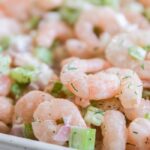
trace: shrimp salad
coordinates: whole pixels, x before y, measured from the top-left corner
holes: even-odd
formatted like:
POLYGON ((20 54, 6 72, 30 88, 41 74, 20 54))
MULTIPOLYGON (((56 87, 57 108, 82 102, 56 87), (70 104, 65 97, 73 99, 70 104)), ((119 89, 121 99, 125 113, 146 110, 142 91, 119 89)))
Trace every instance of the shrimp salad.
POLYGON ((72 148, 80 150, 150 150, 150 0, 0 0, 0 133, 8 134, 72 148))

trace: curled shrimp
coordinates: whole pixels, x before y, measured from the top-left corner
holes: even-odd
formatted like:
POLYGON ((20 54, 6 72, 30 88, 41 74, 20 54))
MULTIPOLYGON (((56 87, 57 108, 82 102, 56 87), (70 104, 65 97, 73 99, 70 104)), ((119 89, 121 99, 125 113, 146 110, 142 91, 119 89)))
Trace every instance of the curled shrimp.
POLYGON ((136 149, 141 150, 149 150, 150 148, 150 121, 146 119, 142 118, 138 118, 134 120, 130 123, 130 124, 128 128, 128 139, 129 143, 132 143, 130 144, 135 145, 136 149))
POLYGON ((74 104, 68 100, 63 99, 59 99, 51 98, 51 100, 50 101, 46 101, 40 104, 37 108, 34 113, 34 120, 36 120, 32 123, 34 134, 40 141, 48 142, 51 143, 64 144, 64 141, 60 141, 56 139, 56 135, 58 131, 62 126, 64 124, 60 123, 57 123, 58 121, 62 119, 65 121, 66 121, 67 125, 72 126, 77 126, 86 128, 86 125, 78 109, 75 104, 74 104), (45 131, 46 132, 41 132, 41 131, 45 131))
POLYGON ((100 31, 105 32, 107 32, 113 35, 123 30, 124 27, 128 24, 126 20, 123 15, 115 13, 112 9, 103 7, 105 8, 96 9, 96 8, 85 11, 84 10, 80 17, 75 26, 75 30, 76 34, 79 39, 87 44, 92 53, 102 52, 103 51, 103 47, 100 43, 99 34, 98 37, 97 37, 93 30, 96 26, 100 31), (121 17, 121 22, 120 20, 121 17))
POLYGON ((50 13, 52 14, 48 14, 48 16, 42 21, 41 21, 37 32, 37 36, 36 41, 39 46, 50 47, 56 38, 60 38, 59 39, 64 41, 66 39, 71 36, 71 31, 69 27, 62 21, 61 20, 59 15, 58 14, 50 13))
MULTIPOLYGON (((82 58, 87 58, 92 56, 97 55, 97 50, 96 48, 94 53, 94 51, 91 51, 91 49, 86 42, 76 39, 69 39, 68 41, 67 39, 66 46, 67 52, 70 54, 68 55, 75 56, 82 58)), ((109 33, 105 32, 106 33, 102 33, 99 39, 99 45, 101 45, 101 48, 104 49, 105 49, 108 44, 109 43, 111 39, 111 35, 109 33)), ((99 54, 99 51, 98 52, 99 54)))
POLYGON ((3 15, 1 15, 0 18, 0 22, 1 26, 0 31, 0 38, 5 37, 12 37, 12 36, 17 34, 20 33, 21 29, 21 27, 19 23, 19 22, 16 21, 16 20, 9 17, 7 17, 3 15))
POLYGON ((45 101, 49 101, 51 98, 51 96, 50 95, 45 93, 46 92, 36 91, 32 91, 26 94, 18 100, 15 106, 15 111, 16 117, 20 119, 22 121, 26 123, 29 123, 33 121, 33 114, 36 109, 41 102, 45 101))
POLYGON ((150 1, 148 0, 138 0, 146 7, 150 7, 150 1))
POLYGON ((43 10, 49 10, 59 7, 63 4, 64 0, 49 0, 51 1, 47 0, 41 0, 43 1, 39 0, 35 0, 35 2, 36 6, 42 9, 43 10))
POLYGON ((90 74, 88 75, 85 73, 89 73, 96 72, 102 69, 106 68, 106 62, 96 59, 83 60, 81 59, 76 59, 63 66, 61 73, 61 80, 62 82, 72 93, 81 98, 88 99, 96 99, 94 100, 105 99, 110 98, 116 95, 118 92, 120 84, 120 81, 117 75, 103 72, 99 72, 94 74, 90 74))
POLYGON ((131 109, 124 109, 125 116, 130 120, 134 120, 134 119, 138 118, 142 117, 141 118, 145 116, 146 114, 150 112, 150 101, 148 100, 146 100, 142 99, 139 106, 131 109))
POLYGON ((136 12, 130 11, 126 11, 124 12, 125 16, 131 24, 133 24, 138 27, 142 29, 150 29, 150 24, 147 19, 143 16, 142 15, 142 14, 136 12))
POLYGON ((12 119, 14 110, 14 106, 12 104, 11 100, 8 98, 4 97, 0 97, 0 121, 1 121, 7 124, 12 122, 12 119))
POLYGON ((120 85, 120 92, 118 96, 124 108, 134 108, 140 105, 141 100, 142 96, 143 86, 142 82, 138 76, 134 71, 127 69, 111 68, 106 71, 112 73, 117 74, 120 79, 121 84, 120 85))
POLYGON ((120 34, 115 36, 110 43, 107 48, 105 52, 106 52, 106 57, 111 64, 117 67, 124 68, 129 68, 137 72, 141 79, 148 80, 150 80, 150 74, 149 76, 150 68, 150 61, 145 60, 141 61, 139 61, 131 57, 128 52, 130 48, 139 46, 142 47, 148 46, 150 42, 150 31, 148 30, 138 30, 131 32, 131 34, 120 34))
POLYGON ((120 112, 119 111, 111 110, 110 111, 106 111, 104 117, 104 119, 102 127, 103 143, 103 150, 125 150, 127 135, 126 130, 126 123, 124 115, 120 112))
POLYGON ((0 75, 0 96, 7 96, 9 94, 11 87, 11 81, 9 77, 5 75, 0 75))

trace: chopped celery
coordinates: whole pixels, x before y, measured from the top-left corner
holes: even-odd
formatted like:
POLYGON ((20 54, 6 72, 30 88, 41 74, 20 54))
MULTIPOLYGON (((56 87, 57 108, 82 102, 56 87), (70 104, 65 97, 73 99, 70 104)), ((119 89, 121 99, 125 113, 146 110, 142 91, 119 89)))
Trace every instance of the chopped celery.
POLYGON ((40 18, 38 16, 34 16, 28 21, 27 26, 29 29, 33 29, 37 28, 38 24, 39 24, 40 18))
POLYGON ((30 139, 35 139, 35 137, 33 133, 32 124, 30 123, 26 123, 24 124, 23 133, 24 137, 30 139))
POLYGON ((63 84, 59 82, 56 82, 54 85, 54 86, 51 92, 52 95, 58 94, 62 89, 63 88, 63 84))
POLYGON ((17 82, 21 84, 28 84, 35 79, 36 73, 36 71, 29 69, 21 67, 19 67, 12 69, 10 72, 10 77, 17 82))
POLYGON ((102 1, 104 0, 86 0, 89 2, 95 5, 102 5, 102 1))
POLYGON ((150 113, 146 113, 144 117, 146 119, 150 120, 150 113))
POLYGON ((0 55, 0 74, 8 74, 9 72, 9 67, 11 63, 11 58, 8 56, 6 56, 0 55))
POLYGON ((51 64, 52 60, 52 54, 50 50, 51 49, 48 49, 43 47, 39 47, 35 49, 35 53, 36 57, 42 61, 47 64, 51 64))
POLYGON ((130 56, 137 60, 144 60, 146 55, 146 51, 142 48, 140 47, 132 47, 128 49, 128 52, 130 56))
POLYGON ((118 8, 119 4, 120 4, 120 0, 101 0, 102 4, 103 5, 107 5, 114 8, 118 8))
POLYGON ((23 93, 23 91, 26 86, 21 84, 15 83, 11 86, 11 93, 15 99, 18 99, 23 93))
POLYGON ((144 50, 149 52, 150 50, 150 45, 148 45, 144 47, 143 46, 144 50))
POLYGON ((96 131, 95 129, 87 128, 80 128, 75 127, 71 128, 71 131, 69 139, 69 147, 70 147, 80 150, 94 150, 95 148, 95 137, 96 131))
POLYGON ((145 8, 144 13, 145 17, 150 21, 150 8, 145 8))
POLYGON ((63 84, 61 82, 57 81, 54 85, 50 93, 52 94, 50 95, 54 95, 53 96, 58 98, 62 96, 64 97, 68 97, 66 98, 71 97, 74 95, 69 91, 68 90, 64 85, 63 87, 63 84))
POLYGON ((7 49, 9 46, 11 41, 9 37, 4 37, 0 39, 0 52, 7 49))
POLYGON ((60 9, 60 13, 63 20, 64 20, 68 23, 70 24, 74 24, 78 18, 80 14, 80 12, 81 10, 76 8, 62 7, 64 8, 60 9))
POLYGON ((95 107, 91 106, 90 105, 87 109, 87 113, 86 113, 84 118, 87 124, 90 125, 91 125, 91 124, 96 126, 100 126, 103 120, 104 112, 101 110, 95 107))

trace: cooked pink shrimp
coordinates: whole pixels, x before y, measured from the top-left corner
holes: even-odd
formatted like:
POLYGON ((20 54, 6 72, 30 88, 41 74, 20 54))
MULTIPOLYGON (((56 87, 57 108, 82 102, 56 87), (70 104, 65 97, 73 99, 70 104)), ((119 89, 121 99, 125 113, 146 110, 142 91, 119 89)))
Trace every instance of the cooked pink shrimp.
POLYGON ((126 18, 127 18, 129 22, 139 27, 139 28, 146 29, 150 29, 150 24, 147 19, 143 16, 142 15, 142 14, 136 12, 130 11, 125 11, 124 13, 126 18))
POLYGON ((0 133, 5 133, 5 134, 9 133, 10 129, 9 128, 4 122, 0 121, 0 133))
MULTIPOLYGON (((86 42, 80 40, 74 39, 69 39, 68 41, 67 39, 66 46, 67 52, 70 54, 68 55, 75 56, 82 58, 87 58, 93 56, 97 54, 95 50, 95 52, 93 51, 91 51, 91 49, 86 42)), ((99 39, 99 44, 100 44, 102 49, 105 49, 109 42, 111 38, 111 35, 108 33, 102 33, 99 39)))
POLYGON ((86 75, 86 73, 90 73, 98 71, 104 68, 105 64, 103 61, 96 59, 91 59, 87 60, 77 59, 63 66, 61 73, 61 77, 60 77, 63 84, 73 93, 77 96, 81 98, 88 99, 96 99, 94 100, 105 99, 110 98, 114 96, 118 93, 120 85, 120 81, 117 75, 109 73, 102 72, 98 72, 98 73, 91 75, 93 74, 86 75), (103 65, 100 64, 102 63, 103 65))
POLYGON ((135 145, 136 149, 139 150, 149 150, 150 148, 150 121, 146 119, 142 118, 138 118, 136 119, 130 123, 129 127, 128 128, 128 139, 129 143, 132 143, 130 144, 135 145))
POLYGON ((0 22, 1 26, 0 31, 0 38, 4 37, 8 36, 6 37, 12 37, 10 36, 15 35, 19 33, 20 33, 21 29, 20 24, 15 20, 11 18, 1 15, 0 16, 0 22))
POLYGON ((104 117, 104 119, 102 127, 103 143, 103 150, 125 150, 127 135, 126 130, 126 123, 124 115, 120 112, 119 111, 111 110, 110 111, 106 111, 104 117))
POLYGON ((63 4, 64 0, 35 0, 35 2, 36 6, 37 6, 42 9, 45 10, 49 10, 59 7, 63 4))
POLYGON ((56 38, 58 38, 62 40, 64 40, 69 37, 71 36, 71 31, 69 27, 62 21, 61 20, 59 17, 59 16, 55 18, 54 19, 53 15, 56 15, 52 13, 48 15, 51 15, 47 17, 42 21, 41 21, 37 32, 37 36, 36 41, 39 46, 50 47, 56 38))
POLYGON ((150 1, 148 0, 138 0, 146 7, 150 7, 150 1))
POLYGON ((142 80, 143 84, 143 87, 147 89, 150 89, 150 81, 148 80, 142 80))
POLYGON ((150 112, 150 101, 148 100, 146 100, 142 99, 140 105, 136 108, 128 109, 124 109, 124 112, 126 116, 129 120, 134 120, 136 118, 143 117, 148 113, 150 112))
POLYGON ((28 18, 30 9, 31 7, 30 8, 31 2, 33 0, 3 0, 0 2, 0 6, 3 12, 7 15, 18 19, 25 20, 28 18))
POLYGON ((10 99, 5 97, 0 97, 0 121, 3 121, 5 123, 11 123, 12 121, 13 114, 14 108, 10 99))
POLYGON ((140 46, 140 47, 144 47, 149 45, 150 41, 150 30, 137 30, 135 31, 134 31, 129 34, 120 34, 114 37, 108 46, 105 52, 106 52, 106 57, 111 64, 118 67, 123 68, 128 68, 132 69, 137 72, 141 79, 150 80, 150 61, 145 61, 147 60, 141 61, 137 60, 130 56, 129 53, 129 49, 135 47, 135 49, 140 46))
POLYGON ((100 32, 107 32, 111 34, 115 34, 123 30, 126 25, 128 24, 126 20, 123 15, 115 13, 111 8, 107 8, 103 7, 104 8, 96 9, 96 8, 89 10, 83 12, 80 17, 75 26, 75 29, 77 37, 88 45, 89 49, 93 52, 92 53, 102 52, 103 51, 103 47, 100 43, 100 41, 99 37, 97 37, 93 30, 94 30, 94 26, 95 27, 99 28, 100 32))
POLYGON ((46 101, 40 104, 37 108, 34 113, 34 118, 35 122, 32 123, 34 134, 40 141, 48 142, 51 143, 64 144, 65 141, 59 141, 59 139, 56 139, 56 136, 59 130, 62 126, 64 124, 60 123, 59 125, 58 121, 63 119, 64 122, 69 126, 73 126, 86 127, 86 125, 78 109, 75 104, 74 104, 68 100, 62 99, 58 99, 52 98, 51 101, 46 101))
POLYGON ((0 75, 0 96, 7 96, 9 94, 11 87, 11 81, 9 77, 4 75, 0 75))
POLYGON ((134 71, 127 69, 111 68, 105 71, 108 71, 106 72, 115 73, 120 79, 121 83, 120 88, 120 92, 118 96, 124 108, 134 108, 138 106, 139 106, 140 103, 142 98, 143 85, 142 82, 138 76, 134 71))
POLYGON ((48 94, 44 92, 38 91, 32 91, 30 92, 29 92, 22 97, 18 100, 15 106, 15 111, 17 119, 18 118, 22 121, 28 123, 32 122, 33 120, 33 114, 35 110, 41 102, 46 101, 50 101, 52 97, 48 94))

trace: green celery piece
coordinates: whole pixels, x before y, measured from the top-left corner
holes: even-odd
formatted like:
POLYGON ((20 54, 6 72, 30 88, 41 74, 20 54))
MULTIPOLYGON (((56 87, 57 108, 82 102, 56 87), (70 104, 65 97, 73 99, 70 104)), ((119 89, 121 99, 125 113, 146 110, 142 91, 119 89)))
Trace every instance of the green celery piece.
POLYGON ((35 71, 25 68, 21 67, 19 67, 12 69, 10 72, 10 77, 18 83, 23 84, 28 84, 32 81, 34 80, 36 73, 35 71))
POLYGON ((150 45, 146 45, 148 46, 143 47, 145 51, 149 52, 150 50, 150 45))
POLYGON ((61 18, 67 22, 68 23, 72 25, 73 24, 76 22, 80 14, 81 10, 76 8, 62 7, 60 10, 61 18))
POLYGON ((37 28, 40 21, 40 18, 38 16, 34 16, 28 21, 27 26, 29 29, 36 29, 37 28))
POLYGON ((10 67, 9 67, 11 63, 11 58, 8 56, 6 56, 0 55, 0 74, 8 74, 9 72, 10 67))
POLYGON ((104 112, 101 110, 95 107, 91 106, 90 105, 87 109, 87 113, 85 114, 84 119, 88 125, 92 125, 91 124, 96 126, 100 126, 103 120, 104 112))
POLYGON ((9 46, 11 42, 10 38, 6 36, 6 37, 1 38, 0 41, 0 52, 1 52, 7 49, 9 46))
POLYGON ((56 95, 60 93, 63 87, 63 84, 59 82, 56 82, 54 85, 54 86, 51 92, 52 95, 56 95))
POLYGON ((94 150, 95 148, 95 139, 96 131, 95 129, 87 128, 72 127, 71 130, 70 136, 69 139, 69 147, 70 147, 80 150, 94 150))
POLYGON ((128 54, 132 57, 137 60, 144 60, 146 55, 146 52, 143 48, 139 47, 132 47, 128 49, 128 54))
POLYGON ((146 119, 150 120, 150 113, 146 113, 144 117, 146 119))
POLYGON ((14 84, 13 83, 11 87, 11 91, 12 95, 16 98, 14 99, 18 99, 23 93, 23 91, 26 86, 21 84, 15 83, 14 84))
POLYGON ((86 0, 89 2, 95 5, 102 5, 102 0, 86 0))
POLYGON ((39 47, 35 49, 35 54, 37 58, 47 64, 51 64, 52 62, 52 57, 53 59, 52 55, 52 52, 50 51, 51 50, 43 47, 39 47))
POLYGON ((33 133, 32 124, 30 123, 25 123, 23 129, 23 134, 25 138, 31 139, 35 139, 35 137, 33 133))
POLYGON ((106 5, 114 8, 118 8, 120 4, 120 0, 101 0, 101 4, 104 5, 106 5))
POLYGON ((150 8, 145 8, 144 13, 145 17, 150 21, 150 8))

